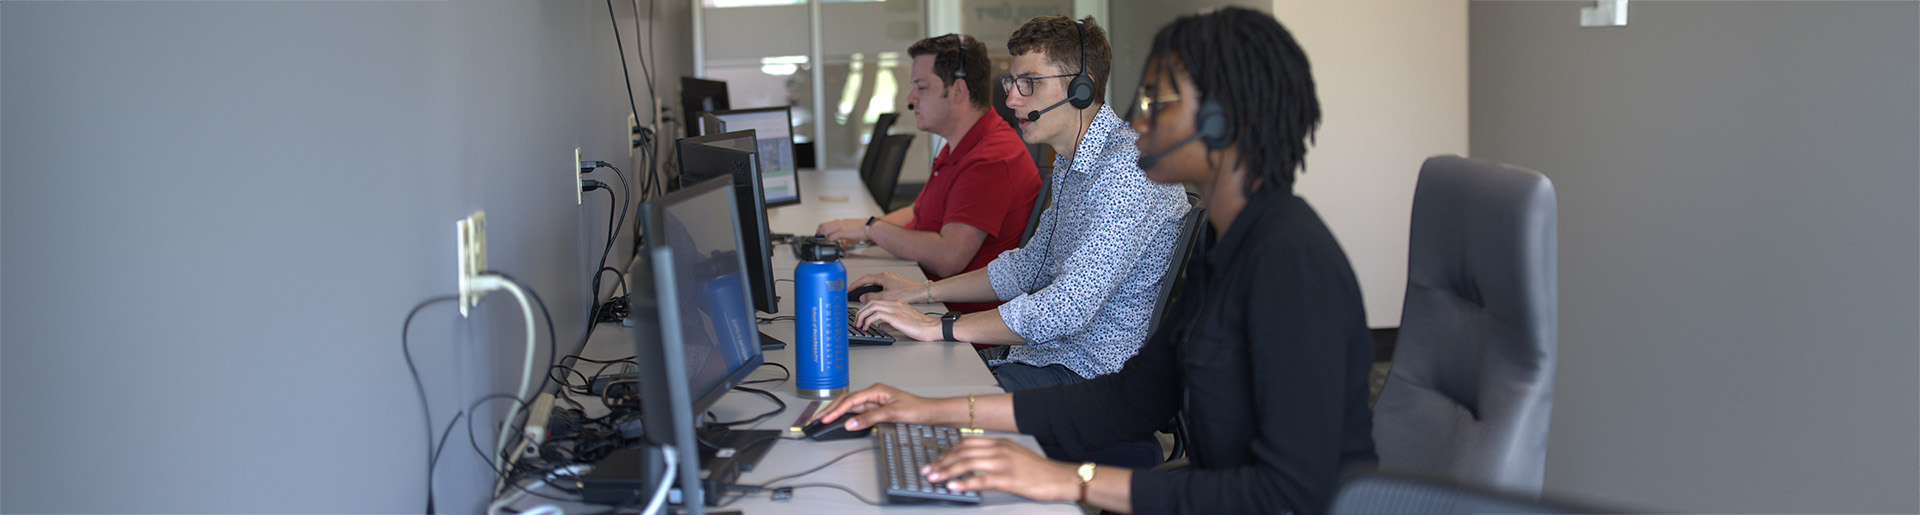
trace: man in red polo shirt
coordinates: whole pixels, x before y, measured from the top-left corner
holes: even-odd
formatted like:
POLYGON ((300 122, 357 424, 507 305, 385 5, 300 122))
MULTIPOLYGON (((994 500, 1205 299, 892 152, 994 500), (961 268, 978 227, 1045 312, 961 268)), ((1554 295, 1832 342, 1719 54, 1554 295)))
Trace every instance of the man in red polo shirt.
MULTIPOLYGON (((870 220, 836 220, 819 225, 818 233, 843 242, 871 241, 897 257, 917 262, 928 277, 935 281, 986 266, 1001 253, 1017 247, 1040 187, 1038 171, 1018 134, 992 112, 990 105, 990 71, 985 45, 969 36, 951 34, 917 41, 908 51, 913 60, 910 76, 909 109, 914 113, 917 128, 940 135, 947 143, 935 158, 930 179, 912 206, 870 220)), ((969 313, 994 309, 1000 302, 946 304, 951 311, 969 313)))

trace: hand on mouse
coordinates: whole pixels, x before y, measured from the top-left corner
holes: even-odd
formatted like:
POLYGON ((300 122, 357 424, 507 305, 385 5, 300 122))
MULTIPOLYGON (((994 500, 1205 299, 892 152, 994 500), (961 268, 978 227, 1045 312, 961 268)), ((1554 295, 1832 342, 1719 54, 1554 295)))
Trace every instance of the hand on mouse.
POLYGON ((852 413, 857 415, 845 418, 848 430, 861 430, 882 422, 961 426, 966 424, 966 398, 932 399, 922 398, 883 384, 876 384, 871 387, 840 397, 815 414, 812 421, 835 420, 843 414, 852 413))
POLYGON ((898 300, 908 302, 925 302, 928 283, 907 279, 895 273, 889 272, 865 275, 847 285, 849 292, 864 286, 873 285, 881 286, 883 290, 865 295, 864 302, 870 302, 885 300, 898 300))

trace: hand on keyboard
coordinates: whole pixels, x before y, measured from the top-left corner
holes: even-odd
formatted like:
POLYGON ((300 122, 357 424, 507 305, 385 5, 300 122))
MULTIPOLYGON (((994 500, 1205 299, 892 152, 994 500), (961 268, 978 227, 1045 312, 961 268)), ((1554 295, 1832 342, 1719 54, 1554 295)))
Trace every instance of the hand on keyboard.
MULTIPOLYGON (((999 438, 973 437, 963 439, 922 471, 927 481, 934 483, 944 482, 946 490, 961 492, 975 492, 986 489, 1000 490, 1038 501, 1073 501, 1079 498, 1078 465, 1050 460, 1017 442, 999 438)), ((1114 468, 1102 468, 1099 472, 1112 472, 1114 468)))
MULTIPOLYGON (((891 300, 869 301, 855 316, 855 327, 872 328, 877 324, 882 324, 912 339, 922 341, 943 341, 942 326, 939 318, 928 316, 904 302, 891 300)), ((876 294, 869 294, 870 298, 876 294)))

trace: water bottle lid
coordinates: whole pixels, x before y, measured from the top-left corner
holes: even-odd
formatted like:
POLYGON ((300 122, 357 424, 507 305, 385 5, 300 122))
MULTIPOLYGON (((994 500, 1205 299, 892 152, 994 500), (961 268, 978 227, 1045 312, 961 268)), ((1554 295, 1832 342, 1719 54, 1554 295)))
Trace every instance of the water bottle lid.
POLYGON ((804 262, 834 262, 840 260, 845 254, 839 243, 822 236, 817 235, 812 237, 796 237, 792 247, 797 259, 804 262))

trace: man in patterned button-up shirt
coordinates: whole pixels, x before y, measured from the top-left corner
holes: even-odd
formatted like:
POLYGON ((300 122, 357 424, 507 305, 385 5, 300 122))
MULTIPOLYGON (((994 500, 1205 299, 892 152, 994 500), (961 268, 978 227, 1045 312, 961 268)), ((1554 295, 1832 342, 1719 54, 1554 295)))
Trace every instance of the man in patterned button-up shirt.
POLYGON ((1103 31, 1089 20, 1081 23, 1062 16, 1043 16, 1028 22, 1008 41, 1013 63, 998 85, 1007 90, 1007 105, 1021 115, 1022 140, 1050 145, 1058 155, 1052 180, 1052 202, 1026 246, 1005 252, 985 268, 930 284, 910 281, 893 274, 874 274, 852 282, 849 289, 876 283, 885 289, 870 295, 855 322, 865 325, 882 323, 916 340, 948 339, 942 319, 925 315, 904 302, 1006 300, 997 310, 964 315, 951 325, 951 340, 1012 346, 1005 358, 989 362, 1002 387, 1011 391, 1076 381, 1117 371, 1141 346, 1181 218, 1190 207, 1180 186, 1148 182, 1137 165, 1136 133, 1100 101, 1112 56, 1103 31), (1093 85, 1090 104, 1080 109, 1069 102, 1069 85, 1083 66, 1093 85))

